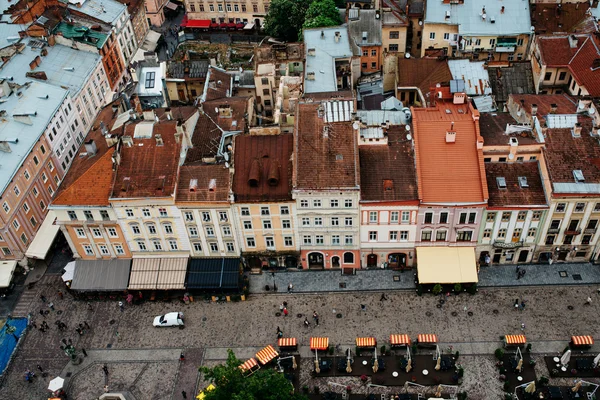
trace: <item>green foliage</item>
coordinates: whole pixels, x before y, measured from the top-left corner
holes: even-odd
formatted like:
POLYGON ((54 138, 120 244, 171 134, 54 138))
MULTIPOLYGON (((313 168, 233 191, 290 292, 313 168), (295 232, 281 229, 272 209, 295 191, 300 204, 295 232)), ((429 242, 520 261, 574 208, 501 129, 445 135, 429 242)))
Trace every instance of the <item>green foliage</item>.
POLYGON ((265 18, 264 28, 266 33, 279 39, 291 42, 298 40, 305 18, 306 13, 313 0, 272 0, 270 4, 269 10, 265 18))
POLYGON ((339 12, 334 0, 314 0, 310 5, 306 11, 303 29, 336 26, 340 24, 339 12))
POLYGON ((510 383, 507 381, 505 381, 503 387, 504 391, 507 392, 510 390, 510 383))
POLYGON ((456 283, 454 286, 454 290, 457 294, 461 292, 462 290, 462 285, 460 283, 456 283))
POLYGON ((464 368, 461 366, 460 366, 457 371, 457 374, 459 378, 462 378, 464 375, 464 368))
POLYGON ((227 361, 223 364, 217 365, 211 368, 207 367, 200 367, 199 370, 203 373, 205 378, 215 385, 216 389, 206 393, 206 400, 290 400, 305 400, 307 397, 301 394, 293 393, 293 386, 282 374, 273 369, 264 368, 257 371, 253 374, 245 377, 242 372, 238 367, 242 363, 235 356, 232 350, 228 350, 228 356, 227 361))
POLYGON ((501 348, 499 348, 495 350, 495 354, 494 352, 496 358, 501 361, 504 356, 505 353, 503 349, 501 348))
POLYGON ((543 376, 538 380, 537 384, 540 388, 546 386, 548 384, 549 380, 547 377, 543 376))
POLYGON ((532 346, 531 343, 528 343, 526 347, 526 352, 530 353, 531 351, 532 346))
POLYGON ((454 356, 455 360, 459 360, 458 359, 460 355, 459 351, 456 351, 454 356))
POLYGON ((423 286, 420 284, 419 284, 416 289, 417 293, 418 296, 422 296, 423 292, 423 286))
POLYGON ((441 285, 439 284, 437 284, 433 287, 432 292, 435 295, 439 295, 442 291, 443 289, 441 285))
POLYGON ((472 295, 476 294, 477 290, 477 285, 478 284, 474 283, 467 289, 468 293, 472 295))

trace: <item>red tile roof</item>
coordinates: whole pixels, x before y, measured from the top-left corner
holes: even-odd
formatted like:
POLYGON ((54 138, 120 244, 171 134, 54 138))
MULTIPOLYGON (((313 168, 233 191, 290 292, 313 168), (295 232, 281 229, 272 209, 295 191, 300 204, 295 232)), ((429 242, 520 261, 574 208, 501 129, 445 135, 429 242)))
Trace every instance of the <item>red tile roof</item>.
POLYGON ((249 104, 250 97, 230 97, 207 101, 202 104, 203 111, 218 125, 225 131, 240 131, 244 132, 246 125, 246 119, 245 117, 249 104))
POLYGON ((430 88, 435 86, 438 83, 448 83, 453 78, 446 60, 439 60, 436 58, 419 58, 421 59, 412 58, 408 59, 400 57, 398 58, 397 81, 397 87, 418 87, 425 97, 430 92, 430 88))
POLYGON ((234 143, 234 166, 235 170, 232 187, 237 202, 253 202, 286 201, 291 200, 291 187, 293 140, 293 134, 279 134, 262 136, 246 135, 236 136, 234 143))
POLYGON ((93 140, 97 149, 96 155, 91 156, 87 154, 85 146, 81 146, 60 186, 52 204, 64 206, 86 205, 93 206, 109 206, 108 201, 113 179, 112 160, 112 155, 114 151, 114 146, 109 148, 106 141, 101 132, 100 122, 102 121, 106 127, 112 126, 112 122, 116 115, 111 103, 101 110, 85 140, 93 140))
POLYGON ((594 67, 594 61, 600 59, 600 52, 598 40, 594 35, 571 35, 577 37, 577 45, 573 48, 570 47, 568 36, 541 36, 537 38, 539 50, 542 59, 542 63, 549 67, 567 67, 579 85, 584 87, 588 91, 590 95, 595 97, 600 96, 600 68, 594 67))
POLYGON ((546 198, 540 174, 538 161, 508 163, 502 162, 486 163, 485 166, 489 196, 488 207, 501 207, 520 206, 547 205, 546 198), (506 184, 506 188, 499 188, 497 182, 497 177, 504 177, 506 184), (519 177, 526 177, 527 187, 522 187, 519 182, 519 177))
POLYGON ((181 167, 177 188, 176 201, 179 202, 228 202, 230 179, 229 169, 222 164, 206 164, 204 165, 185 165, 181 167))
POLYGON ((479 117, 479 112, 466 104, 456 105, 449 102, 438 102, 437 107, 421 108, 412 108, 416 160, 419 194, 421 201, 425 203, 484 203, 488 198, 482 150, 477 148, 478 141, 484 141, 479 132, 479 123, 473 119, 479 117), (455 143, 446 143, 446 132, 452 129, 456 133, 455 143))
POLYGON ((579 121, 582 125, 583 129, 579 138, 573 137, 572 129, 546 129, 546 141, 545 156, 549 176, 552 183, 575 183, 573 170, 581 170, 585 179, 585 183, 600 183, 600 146, 596 137, 590 136, 590 131, 592 124, 591 119, 586 117, 579 117, 579 121))
POLYGON ((557 106, 555 114, 572 114, 577 112, 577 101, 569 95, 564 93, 562 94, 554 94, 544 95, 526 94, 522 95, 518 94, 512 94, 508 97, 516 104, 521 104, 527 114, 531 115, 532 107, 533 103, 537 105, 537 115, 542 118, 551 113, 552 105, 553 103, 557 106))
POLYGON ((516 137, 520 145, 526 145, 538 143, 537 142, 532 132, 520 133, 506 134, 506 128, 508 124, 518 125, 517 121, 508 113, 502 113, 481 113, 479 123, 481 136, 484 138, 484 146, 492 146, 496 145, 500 146, 504 145, 508 145, 511 137, 516 137))
POLYGON ((130 135, 133 139, 133 146, 129 147, 125 145, 121 147, 121 159, 111 194, 111 198, 119 199, 130 198, 141 198, 168 197, 174 194, 177 177, 181 139, 178 144, 175 137, 177 121, 167 121, 153 124, 152 138, 142 139, 133 137, 135 128, 140 123, 127 125, 125 129, 126 135, 130 135), (161 135, 163 145, 157 145, 156 135, 161 135))
POLYGON ((203 158, 210 158, 215 157, 218 151, 222 135, 222 131, 207 114, 201 111, 197 122, 192 133, 191 141, 193 146, 187 150, 185 163, 188 164, 190 163, 201 162, 203 158))
POLYGON ((353 129, 352 121, 325 123, 323 117, 319 117, 317 109, 322 105, 316 101, 311 103, 302 103, 298 105, 297 120, 297 135, 295 139, 295 147, 297 162, 295 163, 294 184, 295 188, 302 189, 358 188, 360 184, 357 136, 353 129), (326 136, 324 133, 326 125, 328 130, 326 136))
POLYGON ((207 78, 205 84, 206 98, 204 99, 205 101, 228 97, 232 96, 231 95, 231 85, 232 75, 227 74, 226 72, 218 68, 213 67, 209 66, 207 78))
POLYGON ((588 7, 575 3, 566 3, 562 4, 548 3, 539 3, 530 5, 531 11, 531 16, 532 24, 535 28, 535 34, 563 33, 570 32, 581 22, 586 18, 586 14, 588 7))
POLYGON ((407 132, 403 126, 391 126, 387 133, 389 145, 359 145, 361 184, 361 201, 397 201, 418 200, 418 196, 414 154, 411 142, 406 140, 407 132))

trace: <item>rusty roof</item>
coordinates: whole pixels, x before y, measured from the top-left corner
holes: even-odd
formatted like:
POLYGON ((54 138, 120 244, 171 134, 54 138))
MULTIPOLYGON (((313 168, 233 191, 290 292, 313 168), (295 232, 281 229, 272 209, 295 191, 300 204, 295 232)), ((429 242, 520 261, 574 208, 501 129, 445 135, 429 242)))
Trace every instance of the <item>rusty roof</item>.
POLYGON ((225 71, 215 67, 209 66, 204 89, 205 95, 202 96, 202 100, 205 101, 223 98, 231 96, 232 76, 226 73, 225 71))
POLYGON ((530 4, 531 12, 531 22, 535 29, 536 34, 566 33, 571 31, 586 18, 586 14, 588 7, 577 3, 565 3, 563 4, 549 3, 530 4))
POLYGON ((295 139, 295 149, 297 161, 295 165, 295 189, 324 189, 347 188, 358 188, 360 184, 360 178, 359 174, 357 136, 352 127, 352 121, 324 123, 323 117, 318 116, 318 110, 321 105, 321 102, 299 103, 297 115, 297 135, 295 139))
POLYGON ((484 139, 480 136, 478 120, 479 112, 466 104, 460 105, 442 101, 437 103, 436 107, 422 108, 412 108, 416 160, 419 194, 421 201, 425 203, 484 203, 488 197, 482 149, 477 148, 478 142, 484 139), (455 142, 451 143, 446 142, 447 131, 455 132, 455 142))
POLYGON ((108 206, 113 177, 112 158, 114 147, 109 147, 102 133, 101 122, 107 127, 111 126, 118 113, 112 109, 112 103, 101 110, 85 140, 93 140, 97 150, 96 154, 91 156, 87 152, 85 146, 81 146, 60 186, 52 203, 53 205, 70 206, 82 205, 91 206, 108 206))
POLYGON ((407 59, 402 57, 398 57, 397 82, 397 87, 418 87, 424 96, 427 96, 431 88, 438 83, 447 83, 453 79, 450 69, 446 60, 439 60, 435 58, 422 58, 418 59, 414 58, 407 59))
POLYGON ((181 148, 181 140, 176 140, 176 121, 166 121, 153 124, 151 138, 135 138, 134 134, 139 124, 148 124, 147 121, 125 126, 125 134, 132 136, 133 146, 122 145, 120 154, 121 158, 110 197, 114 199, 168 197, 174 194, 177 178, 179 155, 181 148), (160 145, 157 135, 163 140, 160 145))
POLYGON ((508 124, 518 125, 518 122, 512 117, 510 113, 497 113, 481 113, 479 121, 480 131, 481 135, 484 139, 484 146, 496 146, 509 145, 509 138, 517 136, 519 144, 523 145, 534 144, 537 142, 532 132, 526 133, 517 133, 507 134, 506 129, 508 124))
POLYGON ((592 122, 589 117, 579 116, 578 120, 582 125, 581 137, 574 137, 572 129, 566 128, 546 129, 546 140, 545 155, 547 167, 550 179, 554 183, 575 183, 573 172, 575 170, 581 170, 585 179, 585 183, 600 183, 600 147, 597 137, 592 137, 590 133, 592 126, 592 122))
POLYGON ((293 140, 293 134, 281 134, 277 135, 266 135, 262 136, 248 135, 236 136, 234 143, 234 164, 235 170, 232 188, 237 202, 255 202, 286 201, 291 200, 291 187, 293 140))
POLYGON ((211 158, 216 156, 219 148, 222 135, 222 131, 216 123, 205 113, 201 111, 197 122, 195 126, 191 137, 192 147, 187 150, 185 164, 201 162, 203 158, 211 158))
POLYGON ((486 163, 485 168, 489 195, 488 206, 493 207, 524 206, 543 205, 547 205, 546 198, 539 167, 538 161, 520 162, 508 163, 502 162, 486 163), (499 188, 496 178, 505 178, 506 188, 499 188))
POLYGON ((387 131, 388 145, 359 145, 361 184, 361 201, 397 201, 418 200, 415 161, 412 142, 405 139, 408 132, 403 126, 393 125, 387 131))
POLYGON ((549 94, 545 95, 527 94, 512 94, 509 96, 515 104, 520 104, 527 114, 531 115, 533 104, 537 105, 537 114, 541 119, 551 113, 552 105, 556 105, 556 114, 573 114, 577 112, 577 103, 575 99, 566 93, 561 94, 549 94))
POLYGON ((229 97, 207 101, 202 104, 202 109, 212 120, 215 123, 225 131, 239 131, 244 132, 246 125, 246 114, 249 104, 250 97, 229 97))
POLYGON ((222 164, 205 164, 203 165, 185 165, 181 167, 177 188, 176 201, 179 202, 228 202, 230 179, 229 169, 222 164))

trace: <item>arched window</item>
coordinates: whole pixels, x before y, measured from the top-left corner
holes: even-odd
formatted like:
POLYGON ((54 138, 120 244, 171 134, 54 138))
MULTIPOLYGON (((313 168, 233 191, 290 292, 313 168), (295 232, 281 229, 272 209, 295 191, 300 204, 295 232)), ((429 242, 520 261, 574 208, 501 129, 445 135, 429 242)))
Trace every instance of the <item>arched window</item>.
POLYGON ((351 252, 345 252, 343 258, 344 256, 344 263, 347 264, 353 264, 354 262, 354 254, 351 252))

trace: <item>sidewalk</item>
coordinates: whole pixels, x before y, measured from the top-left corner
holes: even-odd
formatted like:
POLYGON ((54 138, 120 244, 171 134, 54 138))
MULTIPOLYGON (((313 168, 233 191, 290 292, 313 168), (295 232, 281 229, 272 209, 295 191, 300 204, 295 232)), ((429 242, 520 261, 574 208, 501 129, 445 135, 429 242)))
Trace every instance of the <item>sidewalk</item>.
MULTIPOLYGON (((286 293, 289 282, 293 284, 293 292, 302 293, 401 290, 415 290, 414 277, 416 269, 401 272, 390 270, 374 269, 372 270, 357 270, 356 275, 342 275, 340 270, 265 272, 260 275, 250 275, 250 292, 254 294, 270 293, 275 294, 286 293), (273 283, 277 286, 278 292, 273 292, 273 283), (266 284, 270 287, 269 291, 265 290, 266 284)), ((589 263, 576 263, 571 264, 530 264, 521 266, 526 272, 525 277, 516 280, 516 265, 495 265, 488 267, 482 267, 480 271, 478 287, 482 288, 491 287, 517 287, 553 285, 583 285, 600 284, 600 267, 589 263)))

